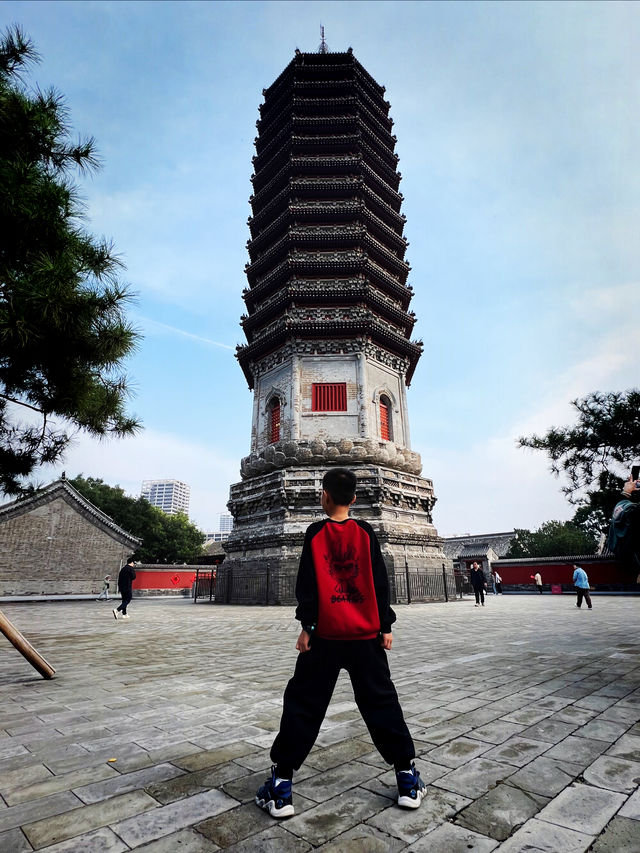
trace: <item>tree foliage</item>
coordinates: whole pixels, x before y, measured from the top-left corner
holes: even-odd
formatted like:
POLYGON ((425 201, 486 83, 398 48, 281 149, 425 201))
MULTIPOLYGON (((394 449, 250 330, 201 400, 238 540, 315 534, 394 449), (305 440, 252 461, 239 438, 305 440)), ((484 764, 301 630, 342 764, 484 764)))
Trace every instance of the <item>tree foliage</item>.
POLYGON ((134 554, 134 558, 146 563, 183 563, 195 559, 201 554, 205 536, 184 514, 170 516, 141 497, 135 498, 126 495, 121 487, 107 485, 102 479, 79 476, 69 481, 84 497, 108 515, 122 528, 143 540, 142 544, 134 554))
POLYGON ((618 477, 605 471, 598 476, 598 488, 587 490, 583 500, 578 506, 572 519, 573 523, 589 535, 598 541, 602 534, 606 534, 614 508, 621 497, 621 492, 624 482, 623 478, 618 477))
POLYGON ((512 558, 584 555, 595 553, 597 548, 597 539, 581 528, 573 521, 564 522, 556 521, 550 521, 543 524, 535 531, 519 529, 515 531, 516 536, 512 539, 506 557, 512 558))
POLYGON ((55 91, 28 90, 21 75, 38 57, 33 45, 16 26, 0 36, 0 492, 16 496, 25 491, 27 479, 39 465, 58 460, 78 429, 97 437, 131 435, 139 429, 139 422, 125 412, 129 381, 121 371, 122 360, 134 350, 139 336, 125 318, 125 307, 131 297, 127 287, 118 281, 121 264, 109 243, 93 237, 83 229, 83 206, 71 175, 93 171, 99 166, 92 137, 73 142, 63 97, 55 91))
POLYGON ((557 476, 564 475, 569 483, 562 489, 572 502, 583 500, 585 491, 590 487, 600 488, 600 475, 604 473, 616 478, 635 459, 640 458, 640 389, 631 389, 625 392, 592 393, 581 399, 574 400, 571 404, 578 414, 578 423, 574 426, 552 428, 543 436, 520 437, 519 446, 546 451, 551 461, 551 471, 557 476))

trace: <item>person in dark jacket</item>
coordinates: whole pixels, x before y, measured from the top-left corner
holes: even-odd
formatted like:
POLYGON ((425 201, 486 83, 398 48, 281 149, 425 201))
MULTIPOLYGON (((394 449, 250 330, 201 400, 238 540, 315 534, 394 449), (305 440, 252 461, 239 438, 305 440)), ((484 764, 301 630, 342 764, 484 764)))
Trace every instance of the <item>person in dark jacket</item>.
POLYGON ((364 719, 374 744, 386 763, 394 765, 398 790, 397 805, 407 808, 418 808, 426 793, 426 787, 414 765, 415 749, 391 678, 386 652, 392 648, 392 623, 397 619, 391 608, 387 571, 376 534, 366 521, 349 518, 349 508, 355 500, 356 476, 347 469, 334 468, 323 477, 322 507, 329 518, 311 524, 306 532, 296 585, 297 616, 302 628, 295 647, 299 652, 294 673, 285 690, 280 728, 271 749, 271 775, 256 793, 256 804, 276 818, 293 816, 292 779, 314 745, 341 669, 346 669, 351 679, 357 705, 364 719))
POLYGON ((475 605, 476 607, 480 605, 485 606, 485 599, 484 592, 486 588, 486 580, 482 569, 476 561, 472 565, 470 572, 470 579, 475 595, 476 602, 475 605))
POLYGON ((631 477, 624 483, 621 498, 614 508, 606 544, 608 550, 620 560, 625 570, 632 572, 636 583, 640 583, 640 479, 635 480, 631 477))
POLYGON ((118 578, 118 588, 120 592, 122 601, 120 605, 112 611, 115 619, 118 620, 118 612, 122 612, 122 618, 126 619, 130 618, 127 612, 127 607, 132 599, 132 584, 136 577, 136 573, 134 568, 135 564, 133 557, 129 557, 126 565, 121 568, 118 578))

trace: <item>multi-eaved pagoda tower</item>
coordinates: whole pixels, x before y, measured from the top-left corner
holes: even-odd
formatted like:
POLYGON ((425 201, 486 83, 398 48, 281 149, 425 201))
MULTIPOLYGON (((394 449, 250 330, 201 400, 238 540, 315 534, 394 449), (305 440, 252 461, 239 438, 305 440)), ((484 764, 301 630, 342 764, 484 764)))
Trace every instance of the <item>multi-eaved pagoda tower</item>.
POLYGON ((248 344, 238 347, 237 356, 254 397, 250 455, 241 461, 242 482, 231 486, 229 508, 235 519, 224 566, 236 576, 267 566, 272 579, 296 572, 305 528, 320 516, 321 479, 329 465, 353 468, 360 480, 354 514, 368 518, 378 533, 390 572, 441 569, 445 557, 431 517, 435 500, 432 482, 421 477, 421 458, 410 449, 406 391, 423 347, 410 338, 416 316, 408 309, 413 292, 408 277, 397 155, 385 90, 367 72, 349 50, 345 53, 299 53, 263 95, 255 149, 247 286, 243 294, 248 313, 241 320, 248 344))

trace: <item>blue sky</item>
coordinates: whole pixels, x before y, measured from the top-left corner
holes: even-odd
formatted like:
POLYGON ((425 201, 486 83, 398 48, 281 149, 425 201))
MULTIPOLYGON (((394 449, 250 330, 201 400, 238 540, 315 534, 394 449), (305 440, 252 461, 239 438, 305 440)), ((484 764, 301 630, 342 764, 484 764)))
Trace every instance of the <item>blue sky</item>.
POLYGON ((127 268, 124 276, 139 297, 130 314, 145 340, 127 366, 135 392, 130 408, 144 420, 145 431, 135 439, 100 444, 80 435, 62 466, 41 473, 41 479, 83 472, 138 494, 143 479, 169 477, 187 481, 192 487, 192 518, 204 529, 213 529, 249 447, 252 398, 234 356, 240 330, 255 123, 263 89, 276 78, 298 49, 317 50, 321 21, 331 50, 353 48, 356 56, 387 91, 398 141, 414 310, 419 318, 414 333, 426 346, 408 394, 413 449, 422 454, 425 476, 432 477, 438 498, 434 522, 443 535, 532 527, 573 514, 542 456, 516 449, 516 437, 571 421, 569 400, 596 390, 622 390, 638 385, 640 134, 637 112, 640 92, 640 5, 632 2, 122 2, 5 2, 0 7, 2 26, 18 22, 34 40, 44 59, 31 76, 43 88, 54 84, 66 97, 75 131, 95 135, 105 168, 82 185, 91 232, 112 238, 127 268))

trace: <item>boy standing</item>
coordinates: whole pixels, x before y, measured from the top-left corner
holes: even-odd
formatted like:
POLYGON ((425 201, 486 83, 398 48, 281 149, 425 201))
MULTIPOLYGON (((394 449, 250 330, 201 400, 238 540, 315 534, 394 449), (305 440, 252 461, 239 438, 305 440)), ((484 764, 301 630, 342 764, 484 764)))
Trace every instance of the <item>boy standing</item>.
POLYGON ((398 787, 398 805, 418 809, 427 790, 413 763, 415 751, 390 674, 385 650, 392 648, 391 626, 396 617, 389 604, 388 576, 377 538, 369 523, 349 518, 349 507, 355 501, 356 477, 350 470, 335 468, 323 477, 322 507, 328 518, 310 525, 306 532, 296 585, 297 608, 296 617, 303 625, 295 647, 299 653, 294 673, 285 690, 280 730, 271 749, 272 775, 256 793, 256 803, 276 818, 293 816, 292 787, 293 772, 300 768, 315 742, 341 669, 345 668, 350 676, 356 702, 375 745, 384 759, 395 767, 398 787))

